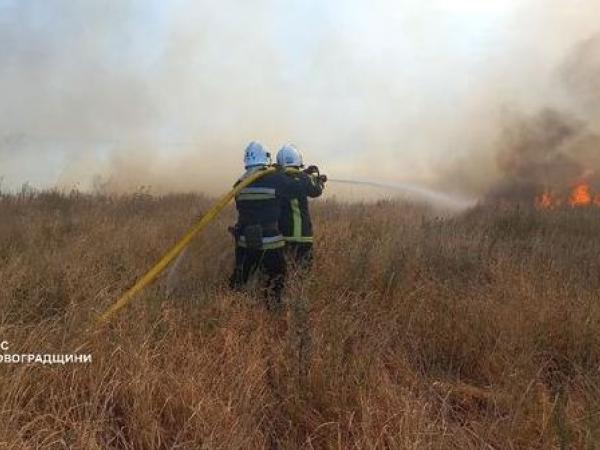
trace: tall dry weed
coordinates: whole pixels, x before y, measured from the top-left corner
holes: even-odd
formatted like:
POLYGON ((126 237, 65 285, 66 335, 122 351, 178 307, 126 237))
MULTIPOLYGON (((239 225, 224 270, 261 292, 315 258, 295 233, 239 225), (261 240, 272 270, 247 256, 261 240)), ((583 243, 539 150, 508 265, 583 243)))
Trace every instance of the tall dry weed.
POLYGON ((146 292, 108 327, 90 336, 85 327, 188 228, 209 204, 207 198, 191 195, 113 197, 98 195, 29 192, 0 198, 0 337, 11 342, 11 352, 68 353, 80 347, 93 355, 93 364, 66 366, 0 364, 0 441, 5 448, 245 448, 598 448, 600 432, 600 210, 537 211, 528 209, 479 207, 453 218, 438 218, 425 208, 392 201, 365 204, 322 201, 313 208, 318 240, 315 268, 301 283, 292 280, 287 290, 288 310, 280 315, 269 314, 251 294, 228 292, 226 284, 232 262, 232 243, 225 226, 235 219, 230 209, 182 257, 174 270, 146 292))

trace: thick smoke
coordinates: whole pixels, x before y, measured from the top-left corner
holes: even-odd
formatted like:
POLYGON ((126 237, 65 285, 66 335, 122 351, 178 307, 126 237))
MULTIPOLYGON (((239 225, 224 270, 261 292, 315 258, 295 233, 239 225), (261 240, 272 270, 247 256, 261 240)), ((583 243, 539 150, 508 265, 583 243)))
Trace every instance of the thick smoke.
POLYGON ((292 140, 331 176, 422 184, 478 196, 508 180, 522 182, 540 150, 521 150, 552 145, 559 166, 598 160, 591 150, 597 121, 598 37, 589 38, 597 31, 598 6, 594 2, 546 1, 537 0, 474 2, 466 0, 419 2, 336 0, 330 2, 261 0, 257 2, 226 0, 219 2, 180 0, 170 2, 115 0, 76 2, 65 0, 0 1, 0 177, 13 188, 28 180, 34 185, 127 190, 149 187, 153 192, 171 190, 201 190, 216 194, 226 189, 240 172, 240 154, 246 142, 258 138, 273 148, 292 140), (543 129, 564 124, 566 136, 544 135, 543 129), (530 155, 515 159, 510 147, 530 155))
POLYGON ((503 130, 497 153, 497 161, 502 177, 499 183, 493 187, 489 195, 490 199, 496 197, 529 201, 542 190, 563 193, 571 189, 577 183, 586 182, 597 186, 600 179, 600 136, 597 129, 600 109, 599 83, 600 77, 600 34, 595 34, 574 47, 557 72, 563 84, 565 94, 569 100, 571 107, 563 110, 545 109, 529 117, 513 116, 503 130))
POLYGON ((600 138, 589 131, 585 124, 569 115, 562 114, 556 110, 546 109, 531 117, 512 117, 503 132, 497 155, 497 163, 502 176, 500 180, 487 195, 489 199, 499 198, 508 200, 529 202, 543 191, 565 192, 581 181, 593 181, 600 166, 597 161, 584 157, 588 150, 594 147, 600 148, 600 138))
POLYGON ((599 32, 577 44, 560 68, 560 74, 569 93, 574 99, 577 105, 584 115, 587 116, 594 126, 598 127, 600 124, 600 34, 599 32))
POLYGON ((595 34, 574 46, 553 72, 554 84, 545 103, 553 106, 542 106, 527 111, 505 108, 494 121, 495 128, 487 144, 483 144, 484 152, 469 151, 459 166, 450 166, 441 178, 442 182, 461 186, 468 191, 478 191, 480 195, 490 200, 500 199, 531 204, 533 199, 542 192, 547 191, 559 193, 567 192, 582 181, 600 187, 600 98, 598 94, 600 74, 600 34, 595 34))

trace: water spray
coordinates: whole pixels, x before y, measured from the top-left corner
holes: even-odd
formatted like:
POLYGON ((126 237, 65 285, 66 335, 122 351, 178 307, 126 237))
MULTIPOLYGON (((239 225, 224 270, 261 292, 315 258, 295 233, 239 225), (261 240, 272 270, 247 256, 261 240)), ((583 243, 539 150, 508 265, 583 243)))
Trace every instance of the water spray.
POLYGON ((418 185, 407 183, 402 183, 384 182, 369 180, 358 180, 329 178, 327 181, 336 183, 389 189, 403 193, 416 198, 421 201, 452 210, 463 210, 471 207, 476 204, 476 199, 449 194, 418 185))
MULTIPOLYGON (((160 260, 97 319, 97 324, 102 324, 111 321, 116 314, 132 302, 144 289, 155 281, 174 261, 178 261, 195 237, 204 231, 208 224, 213 221, 232 199, 244 188, 261 178, 278 170, 275 166, 259 171, 243 179, 230 191, 215 203, 196 225, 175 244, 160 260)), ((457 210, 467 208, 473 205, 474 201, 456 197, 420 186, 409 184, 390 183, 367 180, 329 179, 331 182, 383 188, 396 190, 417 197, 426 202, 457 210)), ((317 174, 319 169, 315 167, 317 174)), ((328 178, 323 176, 324 181, 328 178)))

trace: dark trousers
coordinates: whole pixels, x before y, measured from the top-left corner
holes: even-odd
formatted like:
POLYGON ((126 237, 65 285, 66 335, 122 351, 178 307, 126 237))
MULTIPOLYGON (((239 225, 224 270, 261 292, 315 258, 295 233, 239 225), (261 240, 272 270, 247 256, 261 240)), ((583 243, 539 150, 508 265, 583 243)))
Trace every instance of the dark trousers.
POLYGON ((313 243, 305 243, 287 242, 286 244, 285 251, 286 257, 289 263, 294 269, 298 269, 304 271, 310 270, 313 263, 313 243))
POLYGON ((283 248, 268 250, 261 250, 249 249, 237 246, 235 252, 235 265, 234 272, 230 279, 230 285, 232 289, 240 289, 247 283, 250 277, 256 274, 260 279, 264 295, 268 303, 268 306, 280 306, 285 282, 286 270, 286 263, 283 248))

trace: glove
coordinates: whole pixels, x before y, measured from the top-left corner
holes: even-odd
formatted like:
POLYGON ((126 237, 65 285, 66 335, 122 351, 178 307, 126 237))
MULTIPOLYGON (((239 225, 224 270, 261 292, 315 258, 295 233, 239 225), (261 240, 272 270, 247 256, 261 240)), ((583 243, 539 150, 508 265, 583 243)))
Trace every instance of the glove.
POLYGON ((323 174, 318 177, 318 178, 320 182, 324 184, 325 183, 326 183, 328 179, 327 176, 328 175, 323 174))
POLYGON ((316 165, 312 165, 308 167, 304 170, 305 173, 310 174, 319 173, 319 170, 317 166, 316 165))

